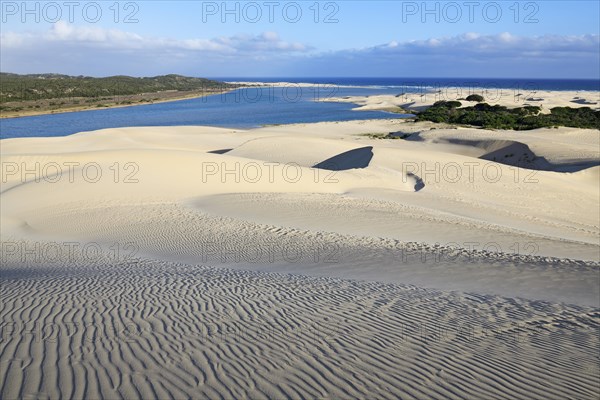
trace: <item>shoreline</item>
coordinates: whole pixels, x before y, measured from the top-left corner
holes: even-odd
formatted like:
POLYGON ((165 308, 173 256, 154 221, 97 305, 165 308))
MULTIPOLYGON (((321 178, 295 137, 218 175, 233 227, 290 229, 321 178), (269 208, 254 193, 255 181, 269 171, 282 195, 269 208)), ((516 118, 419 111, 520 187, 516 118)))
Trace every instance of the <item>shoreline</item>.
MULTIPOLYGON (((314 101, 319 102, 335 102, 356 104, 352 111, 380 111, 392 114, 410 114, 423 111, 431 106, 438 100, 463 101, 463 107, 475 104, 475 102, 465 102, 464 97, 473 94, 481 94, 485 97, 491 93, 495 97, 487 97, 485 102, 491 105, 502 105, 512 108, 528 105, 542 105, 542 112, 549 112, 550 107, 557 106, 576 108, 587 107, 600 111, 600 91, 580 90, 553 90, 517 91, 512 88, 456 87, 448 87, 441 89, 433 87, 429 88, 422 87, 427 91, 406 92, 395 95, 389 94, 379 94, 323 98, 314 101), (550 102, 550 106, 543 106, 546 100, 550 102), (584 100, 578 104, 575 99, 584 100), (543 95, 547 97, 538 97, 543 95)), ((314 87, 323 85, 336 86, 343 88, 371 88, 366 86, 339 85, 315 83, 268 82, 228 81, 225 84, 241 85, 237 87, 212 93, 195 93, 130 104, 102 104, 101 108, 96 104, 81 106, 75 106, 62 109, 46 110, 0 111, 0 119, 7 119, 85 111, 130 107, 192 99, 227 93, 241 89, 259 87, 284 87, 291 85, 298 87, 314 87)), ((145 93, 141 95, 155 95, 163 92, 145 93)))
MULTIPOLYGON (((47 110, 42 110, 38 111, 32 110, 13 112, 0 112, 0 119, 7 119, 28 117, 35 116, 59 114, 84 111, 89 111, 110 109, 141 106, 146 105, 163 103, 200 98, 214 95, 218 95, 231 92, 241 88, 232 88, 227 90, 222 90, 209 93, 195 93, 182 96, 168 97, 152 101, 148 101, 139 103, 125 104, 110 104, 105 106, 99 107, 96 105, 92 105, 68 107, 63 109, 47 110)), ((156 93, 146 93, 143 95, 149 95, 161 93, 160 91, 156 93)))

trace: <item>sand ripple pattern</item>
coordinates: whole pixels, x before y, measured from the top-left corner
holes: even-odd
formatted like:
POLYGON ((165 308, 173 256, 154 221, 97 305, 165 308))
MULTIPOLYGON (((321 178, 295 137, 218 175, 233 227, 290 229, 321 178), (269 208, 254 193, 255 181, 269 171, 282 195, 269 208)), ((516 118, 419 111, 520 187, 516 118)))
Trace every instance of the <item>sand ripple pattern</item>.
POLYGON ((205 398, 224 399, 299 398, 514 399, 596 399, 600 394, 598 383, 600 311, 596 308, 455 292, 442 292, 403 285, 332 278, 257 272, 133 259, 128 262, 114 265, 35 267, 9 263, 2 265, 0 303, 2 338, 0 346, 0 392, 2 399, 57 398, 93 399, 130 398, 205 398))

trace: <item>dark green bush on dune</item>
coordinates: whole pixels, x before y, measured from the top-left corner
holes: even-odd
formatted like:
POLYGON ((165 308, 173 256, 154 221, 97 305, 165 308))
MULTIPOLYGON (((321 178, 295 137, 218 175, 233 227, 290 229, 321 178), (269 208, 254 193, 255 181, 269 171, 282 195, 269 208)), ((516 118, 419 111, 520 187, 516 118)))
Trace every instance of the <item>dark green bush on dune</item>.
POLYGON ((588 107, 575 108, 565 107, 556 107, 552 109, 550 114, 542 114, 536 117, 545 123, 545 126, 564 126, 585 128, 596 129, 600 129, 600 111, 595 111, 588 107))
POLYGON ((466 101, 475 102, 483 102, 484 100, 483 96, 476 94, 471 94, 473 95, 469 95, 466 99, 466 101))
POLYGON ((444 101, 443 100, 435 102, 433 106, 438 107, 445 107, 450 109, 454 108, 458 108, 462 106, 462 104, 458 101, 444 101))
POLYGON ((481 103, 471 107, 459 108, 460 102, 436 102, 432 107, 418 114, 417 120, 476 126, 489 129, 500 129, 527 130, 545 127, 561 126, 592 129, 600 129, 600 111, 595 111, 587 107, 578 108, 558 107, 551 109, 551 114, 540 114, 541 108, 537 106, 526 106, 519 108, 510 109, 504 106, 481 103), (448 103, 459 103, 458 107, 448 103))

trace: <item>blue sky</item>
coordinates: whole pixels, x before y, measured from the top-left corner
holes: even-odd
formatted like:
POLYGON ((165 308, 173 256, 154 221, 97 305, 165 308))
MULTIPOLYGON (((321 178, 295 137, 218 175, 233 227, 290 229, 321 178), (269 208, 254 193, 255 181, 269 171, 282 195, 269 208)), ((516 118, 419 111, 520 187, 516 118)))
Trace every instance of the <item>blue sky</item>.
POLYGON ((1 1, 1 20, 0 67, 2 71, 23 73, 52 72, 101 76, 120 74, 142 76, 175 73, 197 76, 282 76, 508 77, 574 78, 598 78, 600 73, 600 7, 597 1, 378 1, 241 1, 237 2, 165 1, 110 1, 39 2, 1 1))

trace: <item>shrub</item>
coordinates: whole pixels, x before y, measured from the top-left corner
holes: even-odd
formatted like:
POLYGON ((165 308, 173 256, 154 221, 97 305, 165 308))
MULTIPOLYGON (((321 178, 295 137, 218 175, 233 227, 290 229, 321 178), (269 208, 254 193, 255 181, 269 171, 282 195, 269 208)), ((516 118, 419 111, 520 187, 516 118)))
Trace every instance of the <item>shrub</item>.
POLYGON ((578 108, 558 107, 551 109, 551 114, 539 114, 542 108, 535 106, 527 106, 520 108, 509 109, 503 106, 497 105, 492 106, 486 103, 480 103, 474 106, 457 109, 451 102, 439 101, 425 111, 418 114, 417 119, 422 120, 478 126, 491 129, 503 129, 526 130, 544 127, 561 126, 595 129, 600 129, 600 111, 595 111, 587 107, 578 108))
POLYGON ((540 111, 541 113, 541 107, 537 106, 524 106, 523 109, 527 111, 530 114, 535 115, 539 114, 540 111))
POLYGON ((466 100, 472 102, 482 102, 484 101, 484 97, 480 95, 476 94, 472 94, 467 97, 466 100))
POLYGON ((435 102, 433 105, 433 107, 445 107, 450 109, 455 108, 461 107, 463 105, 458 101, 447 101, 442 100, 435 102))

